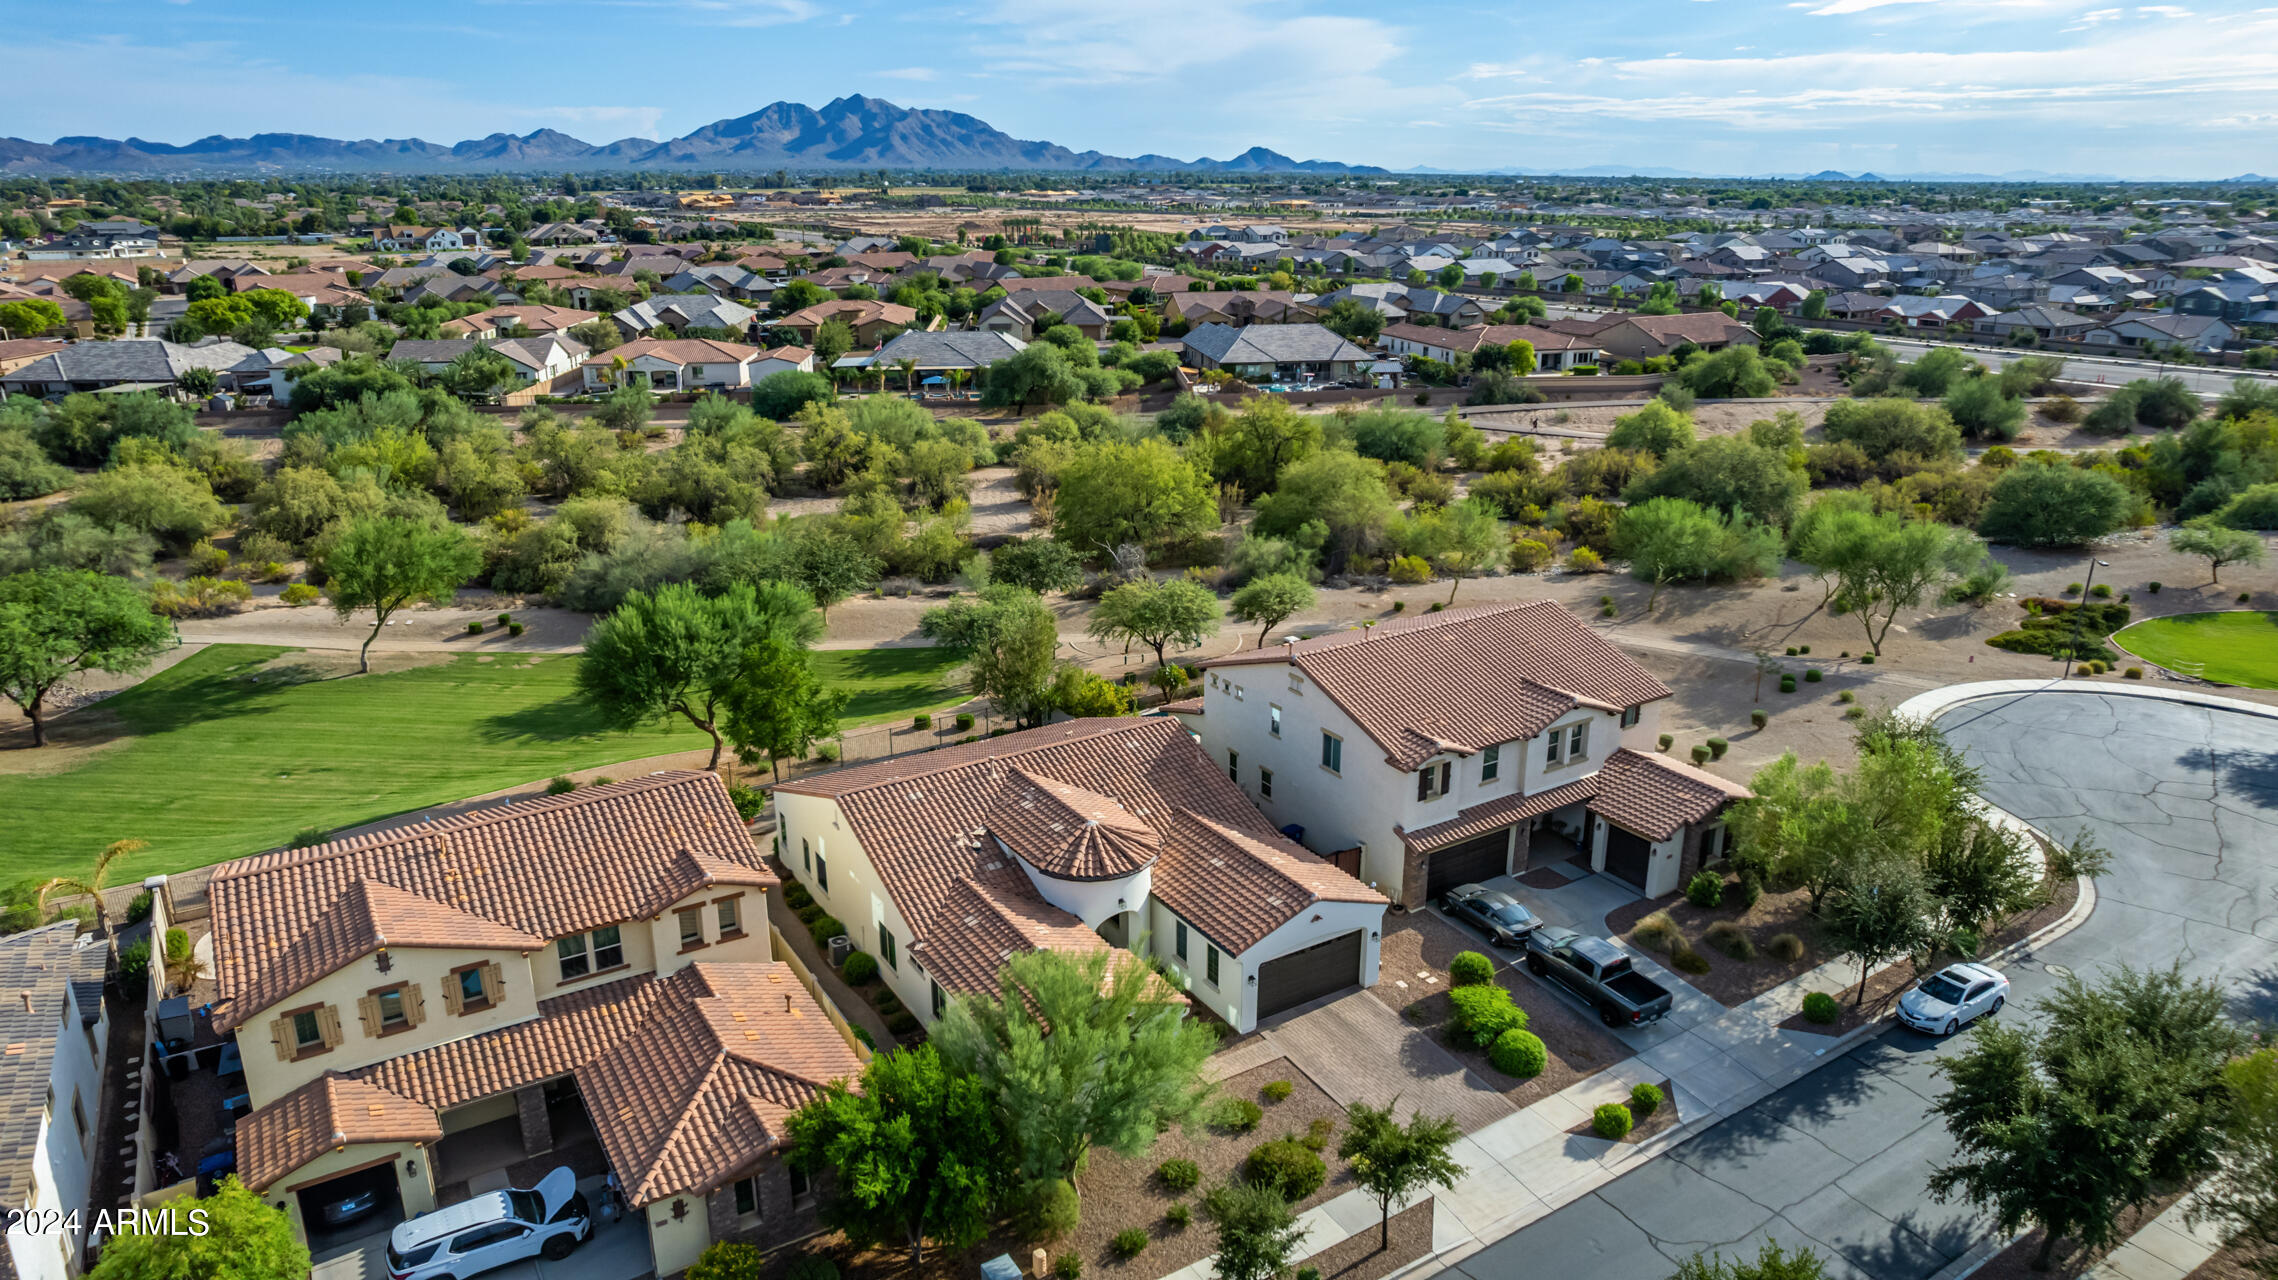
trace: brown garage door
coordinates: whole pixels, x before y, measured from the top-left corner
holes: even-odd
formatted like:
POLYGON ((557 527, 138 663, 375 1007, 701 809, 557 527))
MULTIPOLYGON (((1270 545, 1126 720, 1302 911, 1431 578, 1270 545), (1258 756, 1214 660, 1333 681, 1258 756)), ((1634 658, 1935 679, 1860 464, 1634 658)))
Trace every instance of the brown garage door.
POLYGON ((1464 884, 1482 882, 1505 873, 1508 868, 1509 833, 1507 828, 1432 853, 1428 860, 1427 896, 1436 900, 1449 890, 1464 884))
POLYGON ((1358 983, 1362 950, 1362 933, 1355 931, 1263 963, 1259 972, 1258 1018, 1262 1019, 1358 983))
POLYGON ((1607 823, 1606 871, 1642 891, 1645 887, 1653 846, 1646 839, 1615 824, 1607 823))

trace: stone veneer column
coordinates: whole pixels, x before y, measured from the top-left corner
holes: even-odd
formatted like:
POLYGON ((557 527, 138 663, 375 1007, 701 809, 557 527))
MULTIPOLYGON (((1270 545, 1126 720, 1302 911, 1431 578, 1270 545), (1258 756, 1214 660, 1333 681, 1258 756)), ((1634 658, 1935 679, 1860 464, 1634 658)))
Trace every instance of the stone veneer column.
POLYGON ((553 1150, 554 1141, 543 1085, 533 1085, 517 1090, 516 1098, 522 1145, 526 1156, 535 1156, 553 1150))

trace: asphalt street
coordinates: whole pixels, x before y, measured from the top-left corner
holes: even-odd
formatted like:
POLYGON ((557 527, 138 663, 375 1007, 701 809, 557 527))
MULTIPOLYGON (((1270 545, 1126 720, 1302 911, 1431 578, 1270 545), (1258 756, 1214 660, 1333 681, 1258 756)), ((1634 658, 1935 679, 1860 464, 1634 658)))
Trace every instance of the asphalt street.
MULTIPOLYGON (((2006 1017, 2030 1016, 2032 1001, 2057 985, 2056 965, 2090 978, 2109 964, 2163 965, 2178 959, 2187 973, 2222 981, 2242 1018, 2278 1016, 2278 719, 2113 696, 2053 692, 1974 701, 1948 711, 1939 724, 1985 770, 1987 798, 2059 839, 2084 829, 2115 854, 2094 911, 2080 927, 2005 967, 2014 984, 2006 1017)), ((1930 1172, 1953 1155, 1950 1140, 1926 1111, 1941 1087, 1935 1064, 1968 1038, 1945 1042, 1895 1028, 1633 1172, 1496 1242, 1440 1275, 1492 1280, 1529 1276, 1664 1280, 1696 1249, 1751 1254, 1765 1238, 1815 1249, 1831 1260, 1830 1276, 1925 1280, 1989 1236, 1991 1224, 1958 1204, 1940 1204, 1925 1191, 1930 1172)))

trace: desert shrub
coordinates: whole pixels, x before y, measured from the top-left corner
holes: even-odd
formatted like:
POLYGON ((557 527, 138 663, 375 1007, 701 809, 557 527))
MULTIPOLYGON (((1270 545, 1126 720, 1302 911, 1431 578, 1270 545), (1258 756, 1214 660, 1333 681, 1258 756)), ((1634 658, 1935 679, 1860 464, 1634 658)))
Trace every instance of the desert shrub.
POLYGON ((285 605, 297 607, 316 603, 321 594, 316 587, 307 583, 296 583, 287 586, 281 594, 280 599, 285 605))
POLYGON ((1639 1082, 1631 1088, 1629 1108, 1635 1118, 1643 1118, 1650 1115, 1660 1107, 1665 1100, 1664 1093, 1658 1086, 1648 1082, 1639 1082))
POLYGON ((1729 741, 1721 737, 1709 737, 1704 744, 1708 749, 1712 760, 1722 760, 1729 751, 1729 741))
POLYGON ((1288 1099, 1293 1092, 1293 1083, 1284 1079, 1270 1082, 1264 1086, 1261 1092, 1268 1102, 1279 1103, 1288 1099))
POLYGON ((1053 1262, 1053 1271, 1058 1280, 1080 1280, 1083 1270, 1083 1261, 1080 1255, 1072 1252, 1059 1255, 1053 1262))
POLYGON ((1433 574, 1429 563, 1419 556, 1402 556, 1392 559, 1386 574, 1395 583, 1407 585, 1431 582, 1433 574))
POLYGON ((1811 992, 1803 1000, 1802 1011, 1807 1021, 1820 1025, 1829 1025, 1839 1021, 1842 1009, 1834 996, 1824 992, 1811 992))
POLYGON ((560 775, 550 780, 545 789, 546 795, 556 795, 565 794, 575 790, 577 785, 574 780, 565 775, 560 775))
POLYGON ((1791 963, 1801 959, 1805 951, 1804 944, 1798 935, 1791 933, 1779 933, 1770 938, 1766 945, 1767 952, 1774 958, 1783 962, 1791 963))
POLYGON ((1516 573, 1526 573, 1538 571, 1550 563, 1553 558, 1552 550, 1541 541, 1530 538, 1518 538, 1512 544, 1508 558, 1509 568, 1516 573))
POLYGON ((1592 1128, 1599 1137, 1611 1140, 1618 1140, 1628 1134, 1633 1127, 1634 1121, 1631 1111, 1624 1105, 1617 1103, 1606 1103, 1597 1107, 1593 1113, 1592 1128))
POLYGON ((756 1280, 761 1275, 765 1259, 763 1250, 749 1243, 722 1240, 709 1245, 686 1273, 686 1280, 756 1280))
POLYGON ((1572 573, 1593 573, 1602 572, 1605 566, 1604 559, 1600 554, 1585 546, 1577 546, 1568 558, 1566 567, 1572 573))
POLYGON ((131 991, 139 989, 146 980, 151 960, 151 945, 148 938, 144 937, 120 949, 117 962, 117 972, 121 985, 131 991))
POLYGON ((792 1260, 787 1269, 785 1280, 839 1280, 839 1272, 835 1263, 828 1258, 812 1255, 805 1255, 792 1260))
POLYGON ((1702 870, 1689 881, 1685 891, 1688 902, 1698 909, 1713 909, 1721 905, 1724 885, 1722 877, 1714 871, 1702 870))
POLYGON ((1768 724, 1768 713, 1761 709, 1753 709, 1750 713, 1750 721, 1752 728, 1759 730, 1766 728, 1768 724))
POLYGON ((1245 1160, 1243 1170, 1245 1180, 1251 1184, 1275 1188, 1288 1202, 1298 1202, 1319 1188, 1326 1179, 1326 1167, 1322 1157, 1291 1137, 1267 1142, 1254 1149, 1245 1160))
POLYGON ((1326 1117, 1316 1117, 1309 1123, 1306 1135, 1298 1140, 1308 1149, 1318 1153, 1324 1150, 1334 1130, 1334 1122, 1326 1117))
POLYGON ((1161 1163, 1156 1172, 1158 1177, 1166 1187, 1176 1192, 1191 1190, 1200 1183, 1201 1174, 1198 1166, 1194 1161, 1183 1159, 1172 1159, 1161 1163))
POLYGON ((2139 680, 2144 679, 2144 669, 2140 666, 2129 666, 2122 671, 2123 678, 2139 680))
POLYGON ((809 905, 814 901, 811 891, 802 883, 791 879, 784 886, 782 891, 785 904, 795 910, 809 905))
POLYGON ((1665 911, 1656 911, 1643 918, 1633 927, 1630 937, 1638 944, 1656 952, 1670 953, 1683 944, 1684 940, 1681 932, 1665 911))
POLYGON ((1797 688, 1796 677, 1792 674, 1784 674, 1780 677, 1779 686, 1779 691, 1783 693, 1795 693, 1797 688))
POLYGON ((1473 951, 1465 951, 1457 954, 1450 963, 1450 974, 1452 983, 1457 986, 1466 986, 1493 982, 1493 962, 1484 954, 1473 951))
POLYGON ((827 946, 830 939, 846 933, 843 924, 834 917, 824 914, 809 922, 809 933, 818 946, 827 946))
POLYGON ((849 984, 856 986, 863 986, 877 980, 879 973, 878 962, 869 953, 858 950, 850 953, 842 965, 841 974, 849 984))
POLYGON ((1743 910, 1752 908, 1762 897, 1764 890, 1763 882, 1754 869, 1742 872, 1738 884, 1738 889, 1743 910))
POLYGON ((1448 992, 1453 1014, 1450 1023, 1451 1034, 1467 1037, 1480 1048, 1491 1045, 1507 1030, 1526 1027, 1528 1020, 1526 1013, 1515 1005, 1510 991, 1499 984, 1458 987, 1448 992))
POLYGON ((1724 954, 1738 960, 1749 960, 1755 958, 1756 950, 1752 938, 1748 932, 1733 921, 1721 920, 1711 924, 1705 932, 1704 941, 1724 954))
POLYGON ((1806 669, 1803 675, 1803 681, 1809 683, 1817 683, 1823 680, 1823 673, 1819 668, 1806 669))
POLYGON ((1165 1220, 1172 1226, 1183 1229, 1189 1226, 1192 1220, 1192 1207, 1184 1203, 1177 1203, 1170 1206, 1165 1213, 1165 1220))
POLYGON ((1254 1129, 1263 1119, 1263 1109, 1258 1103, 1245 1099, 1227 1098, 1220 1101, 1210 1112, 1209 1123, 1215 1127, 1237 1132, 1247 1132, 1254 1129))
POLYGON ((1707 959, 1688 945, 1677 950, 1672 957, 1672 964, 1679 972, 1696 975, 1708 972, 1711 966, 1707 959))
POLYGON ((1490 1052, 1491 1065, 1500 1072, 1521 1079, 1528 1079, 1540 1074, 1547 1064, 1547 1049, 1540 1037, 1524 1028, 1515 1028, 1506 1032, 1495 1041, 1490 1052))
POLYGON ((1145 1250, 1150 1241, 1149 1233, 1143 1228, 1128 1228, 1116 1233, 1111 1242, 1111 1247, 1117 1256, 1127 1260, 1137 1256, 1145 1250))
POLYGON ((1658 749, 1662 752, 1667 752, 1675 741, 1674 735, 1669 733, 1660 733, 1657 739, 1658 749))

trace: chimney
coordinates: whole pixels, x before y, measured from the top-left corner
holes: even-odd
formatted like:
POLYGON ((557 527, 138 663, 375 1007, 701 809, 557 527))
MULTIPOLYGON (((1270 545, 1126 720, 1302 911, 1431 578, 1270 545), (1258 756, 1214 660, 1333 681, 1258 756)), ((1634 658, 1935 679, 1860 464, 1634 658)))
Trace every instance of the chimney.
POLYGON ((1283 642, 1285 660, 1293 660, 1296 640, 1294 636, 1286 637, 1283 642))

